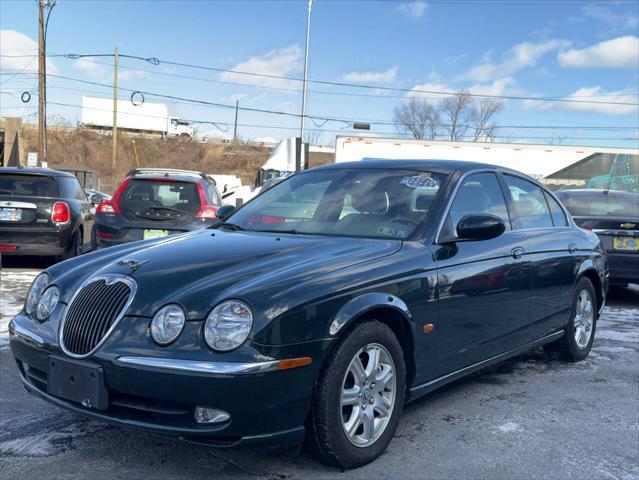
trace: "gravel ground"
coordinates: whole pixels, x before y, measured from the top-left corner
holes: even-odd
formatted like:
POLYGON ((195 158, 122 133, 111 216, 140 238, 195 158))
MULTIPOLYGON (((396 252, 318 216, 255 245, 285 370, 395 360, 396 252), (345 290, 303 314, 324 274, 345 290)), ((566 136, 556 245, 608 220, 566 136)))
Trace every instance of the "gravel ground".
POLYGON ((305 454, 294 451, 271 451, 261 448, 246 450, 216 450, 184 443, 160 436, 94 422, 56 408, 26 393, 20 385, 11 355, 6 346, 6 323, 22 302, 27 288, 38 269, 4 269, 0 278, 0 478, 19 479, 40 477, 73 479, 130 478, 255 478, 276 479, 313 478, 466 479, 471 478, 512 479, 639 479, 639 286, 614 291, 599 322, 595 343, 590 357, 579 364, 565 364, 547 360, 541 350, 536 350, 458 381, 431 394, 406 408, 396 436, 386 453, 374 463, 356 470, 344 472, 324 467, 305 454))

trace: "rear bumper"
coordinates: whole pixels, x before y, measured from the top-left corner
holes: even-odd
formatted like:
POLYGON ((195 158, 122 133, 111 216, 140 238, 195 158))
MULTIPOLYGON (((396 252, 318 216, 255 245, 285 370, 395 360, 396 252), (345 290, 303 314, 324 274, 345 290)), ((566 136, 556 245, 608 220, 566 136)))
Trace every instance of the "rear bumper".
POLYGON ((149 237, 145 238, 145 231, 164 231, 168 232, 168 236, 185 233, 205 228, 216 223, 217 219, 196 219, 190 223, 177 225, 166 222, 154 222, 141 224, 137 222, 133 223, 120 216, 101 214, 97 214, 95 227, 96 235, 96 244, 98 249, 149 239, 149 237))
POLYGON ((0 252, 3 255, 36 255, 40 256, 59 255, 63 254, 67 248, 72 237, 72 229, 70 225, 63 228, 32 228, 0 227, 0 246, 4 247, 0 252))
POLYGON ((639 283, 639 252, 627 252, 621 253, 613 251, 608 253, 608 259, 610 275, 610 284, 639 283))

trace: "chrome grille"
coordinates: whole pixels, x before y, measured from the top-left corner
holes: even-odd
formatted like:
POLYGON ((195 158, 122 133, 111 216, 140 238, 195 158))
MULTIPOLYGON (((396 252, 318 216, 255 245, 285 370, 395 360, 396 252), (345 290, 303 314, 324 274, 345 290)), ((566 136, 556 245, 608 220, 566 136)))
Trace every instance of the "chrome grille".
POLYGON ((96 351, 106 339, 108 335, 125 313, 133 298, 136 288, 136 284, 131 278, 117 274, 108 274, 91 278, 81 286, 72 298, 61 326, 60 343, 63 350, 67 355, 78 358, 87 357, 96 351))

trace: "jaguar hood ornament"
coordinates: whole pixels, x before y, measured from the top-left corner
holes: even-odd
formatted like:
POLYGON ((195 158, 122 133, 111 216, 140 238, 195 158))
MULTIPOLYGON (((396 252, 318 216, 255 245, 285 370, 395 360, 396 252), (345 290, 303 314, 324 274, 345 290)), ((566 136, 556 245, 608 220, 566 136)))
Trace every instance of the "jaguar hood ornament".
POLYGON ((121 259, 116 262, 116 265, 122 267, 129 267, 131 270, 131 274, 135 274, 140 267, 144 264, 148 262, 149 260, 138 261, 131 259, 121 259))

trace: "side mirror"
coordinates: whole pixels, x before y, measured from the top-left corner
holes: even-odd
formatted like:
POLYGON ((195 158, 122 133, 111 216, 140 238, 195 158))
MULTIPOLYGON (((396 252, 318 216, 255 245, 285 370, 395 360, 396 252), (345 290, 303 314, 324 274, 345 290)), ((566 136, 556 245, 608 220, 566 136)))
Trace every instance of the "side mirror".
POLYGON ((500 218, 494 215, 486 214, 469 214, 462 218, 457 225, 456 229, 459 240, 475 241, 492 239, 497 237, 504 233, 506 227, 504 221, 500 218))
POLYGON ((101 203, 103 199, 101 195, 97 194, 93 194, 90 198, 90 202, 94 205, 97 205, 101 203))
POLYGON ((218 209, 216 213, 217 218, 223 221, 227 218, 235 211, 236 207, 232 205, 223 205, 218 208, 218 209))

